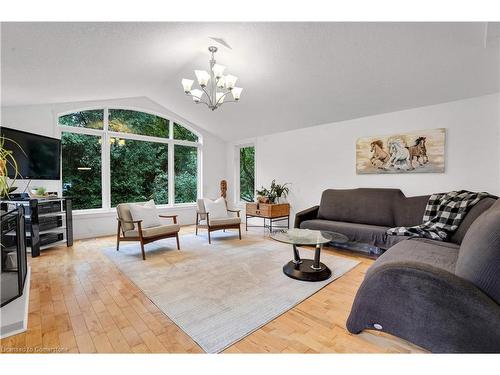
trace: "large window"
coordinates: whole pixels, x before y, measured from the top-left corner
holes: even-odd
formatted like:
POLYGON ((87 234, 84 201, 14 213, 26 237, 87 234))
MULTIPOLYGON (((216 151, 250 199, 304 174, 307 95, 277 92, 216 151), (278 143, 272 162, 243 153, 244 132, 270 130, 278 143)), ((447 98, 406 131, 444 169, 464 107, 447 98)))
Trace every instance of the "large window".
POLYGON ((239 147, 239 197, 241 201, 248 201, 250 202, 254 200, 255 190, 255 146, 247 146, 245 147, 239 147))
POLYGON ((117 204, 125 202, 139 202, 154 199, 156 204, 168 204, 168 145, 166 144, 143 141, 124 139, 116 139, 111 144, 110 168, 111 172, 111 206, 115 207, 117 204))
POLYGON ((103 108, 76 112, 59 116, 59 123, 62 133, 62 175, 63 195, 73 198, 73 209, 90 209, 115 207, 119 203, 144 201, 154 198, 155 204, 178 204, 195 202, 198 196, 199 174, 198 156, 201 151, 201 143, 197 134, 179 124, 153 114, 126 109, 103 108))
POLYGON ((197 197, 197 167, 198 151, 196 147, 180 145, 175 145, 174 153, 175 157, 175 203, 180 203, 195 202, 197 197))
POLYGON ((62 181, 63 195, 73 198, 73 206, 78 209, 102 208, 102 188, 101 173, 102 169, 101 162, 101 147, 102 139, 100 136, 81 134, 67 133, 63 133, 61 138, 62 148, 62 163, 63 179, 62 181))

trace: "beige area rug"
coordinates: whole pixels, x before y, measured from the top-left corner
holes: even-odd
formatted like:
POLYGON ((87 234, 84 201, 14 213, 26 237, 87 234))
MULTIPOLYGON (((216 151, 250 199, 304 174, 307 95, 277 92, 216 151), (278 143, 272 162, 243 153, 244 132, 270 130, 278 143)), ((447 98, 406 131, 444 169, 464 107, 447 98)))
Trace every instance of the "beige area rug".
MULTIPOLYGON (((175 249, 175 241, 168 239, 146 245, 147 261, 142 261, 138 244, 122 244, 119 253, 113 247, 102 250, 131 281, 135 283, 161 310, 208 353, 218 353, 295 306, 356 266, 360 262, 321 252, 321 259, 332 271, 332 278, 321 282, 305 282, 292 279, 283 274, 282 266, 292 259, 292 246, 275 241, 258 239, 246 235, 241 242, 230 232, 214 232, 212 236, 212 245, 208 244, 205 233, 198 236, 185 234, 180 238, 182 251, 175 249)), ((312 250, 300 249, 301 257, 313 258, 312 250)))

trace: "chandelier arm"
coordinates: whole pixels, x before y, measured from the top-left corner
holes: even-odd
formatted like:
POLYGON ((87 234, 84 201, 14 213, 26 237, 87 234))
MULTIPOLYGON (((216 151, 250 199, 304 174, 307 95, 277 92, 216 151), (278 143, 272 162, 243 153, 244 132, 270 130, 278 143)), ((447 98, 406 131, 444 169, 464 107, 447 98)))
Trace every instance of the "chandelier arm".
POLYGON ((227 91, 229 92, 224 93, 219 99, 216 103, 215 106, 219 105, 219 103, 221 100, 222 99, 228 94, 232 91, 227 91))
POLYGON ((213 106, 213 104, 212 99, 211 99, 209 94, 205 89, 204 87, 201 87, 202 89, 205 93, 209 100, 210 105, 213 106))
MULTIPOLYGON (((207 105, 208 106, 210 105, 205 101, 200 99, 200 100, 195 103, 202 103, 207 105)), ((190 93, 185 94, 192 97, 196 97, 190 93)))

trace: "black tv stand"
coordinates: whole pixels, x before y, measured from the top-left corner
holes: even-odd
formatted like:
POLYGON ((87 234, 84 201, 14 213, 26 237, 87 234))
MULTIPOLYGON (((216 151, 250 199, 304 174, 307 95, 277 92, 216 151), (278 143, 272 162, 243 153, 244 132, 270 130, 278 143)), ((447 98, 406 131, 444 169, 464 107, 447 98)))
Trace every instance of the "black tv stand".
POLYGON ((72 210, 71 199, 65 198, 31 198, 27 200, 23 199, 6 201, 2 202, 2 206, 5 205, 24 206, 25 214, 27 245, 31 252, 32 257, 39 257, 40 251, 57 245, 64 244, 68 247, 73 246, 73 233, 72 210))

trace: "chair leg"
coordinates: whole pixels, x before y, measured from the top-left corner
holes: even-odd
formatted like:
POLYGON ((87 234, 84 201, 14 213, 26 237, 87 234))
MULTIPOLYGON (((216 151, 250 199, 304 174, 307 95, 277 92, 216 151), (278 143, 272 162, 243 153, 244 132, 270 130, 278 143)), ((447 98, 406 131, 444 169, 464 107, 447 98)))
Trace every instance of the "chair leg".
POLYGON ((176 239, 177 245, 177 249, 180 250, 180 245, 178 233, 176 233, 176 239))
POLYGON ((118 220, 117 231, 117 240, 116 251, 119 251, 120 235, 121 226, 121 222, 119 221, 118 220))
POLYGON ((196 225, 195 235, 198 235, 198 225, 196 225))
POLYGON ((142 256, 143 260, 146 260, 144 246, 144 244, 141 240, 140 244, 141 242, 141 248, 142 256))
POLYGON ((239 233, 239 238, 241 241, 241 225, 238 229, 239 233))
POLYGON ((209 244, 211 244, 211 243, 210 228, 209 230, 208 228, 208 236, 209 244))

